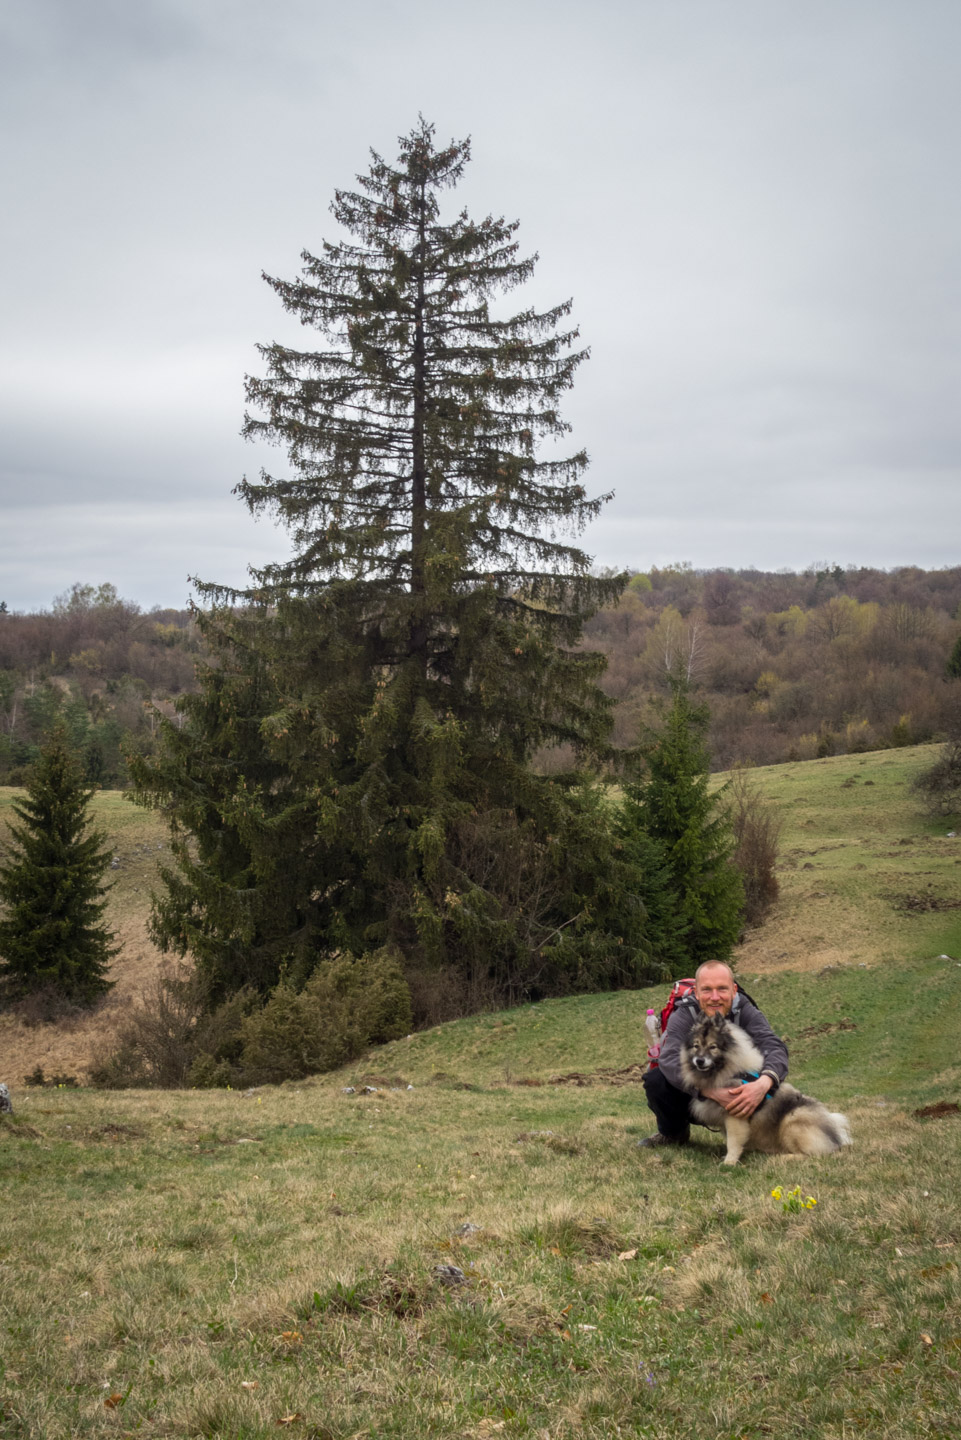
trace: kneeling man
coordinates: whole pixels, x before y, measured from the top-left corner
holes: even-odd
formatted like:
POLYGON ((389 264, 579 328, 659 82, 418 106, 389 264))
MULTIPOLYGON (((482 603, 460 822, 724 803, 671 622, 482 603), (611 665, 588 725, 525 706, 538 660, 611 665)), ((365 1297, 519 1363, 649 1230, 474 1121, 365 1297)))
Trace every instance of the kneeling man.
POLYGON ((762 1012, 738 990, 730 967, 723 962, 707 961, 696 971, 694 995, 679 1002, 670 1017, 662 1039, 658 1067, 649 1069, 643 1078, 648 1104, 657 1119, 657 1132, 639 1143, 643 1146, 684 1145, 689 1139, 691 1118, 688 1104, 694 1092, 684 1090, 679 1063, 682 1045, 698 1014, 721 1015, 743 1028, 762 1054, 763 1064, 758 1078, 735 1086, 704 1092, 731 1114, 747 1118, 787 1078, 788 1054, 784 1042, 774 1033, 762 1012))

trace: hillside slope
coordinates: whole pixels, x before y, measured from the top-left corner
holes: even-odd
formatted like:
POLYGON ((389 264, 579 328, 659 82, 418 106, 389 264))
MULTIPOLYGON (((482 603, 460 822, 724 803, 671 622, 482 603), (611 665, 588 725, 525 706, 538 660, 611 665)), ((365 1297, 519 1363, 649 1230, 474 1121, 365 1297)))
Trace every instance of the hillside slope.
MULTIPOLYGON (((946 953, 961 959, 961 839, 946 837, 945 826, 932 824, 909 791, 912 779, 931 759, 935 747, 918 747, 765 767, 752 772, 757 785, 784 818, 779 871, 781 897, 767 925, 748 935, 735 960, 746 982, 784 972, 816 974, 828 967, 865 967, 871 971, 946 953)), ((160 817, 132 806, 119 792, 103 791, 94 798, 95 821, 107 832, 118 863, 111 877, 108 918, 123 948, 113 968, 114 990, 94 1015, 62 1025, 31 1025, 0 1015, 0 1079, 17 1082, 39 1064, 48 1076, 61 1072, 83 1078, 97 1049, 107 1043, 125 1011, 155 982, 164 960, 147 935, 149 900, 166 847, 166 833, 160 817)), ((596 997, 582 1003, 582 1022, 561 1027, 550 1047, 537 1046, 512 1060, 504 1029, 518 1024, 524 1010, 479 1021, 478 1045, 488 1029, 500 1066, 516 1064, 532 1075, 597 1064, 596 1031, 588 1018, 593 1004, 608 1005, 617 997, 596 997)), ((632 1021, 624 1026, 624 1042, 605 1056, 605 1064, 629 1064, 634 1056, 632 1021)), ((4 831, 14 790, 0 788, 0 835, 4 831)), ((423 1035, 415 1048, 427 1057, 435 1043, 423 1035)), ((540 1026, 552 1006, 538 1006, 540 1026)), ((541 1030, 530 1041, 546 1038, 541 1030)))

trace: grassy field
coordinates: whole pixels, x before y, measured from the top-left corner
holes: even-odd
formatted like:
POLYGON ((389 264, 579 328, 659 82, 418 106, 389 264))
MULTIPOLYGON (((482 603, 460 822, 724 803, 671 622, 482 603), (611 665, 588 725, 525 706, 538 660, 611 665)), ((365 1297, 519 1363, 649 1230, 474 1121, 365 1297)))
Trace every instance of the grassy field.
MULTIPOLYGON (((689 1149, 658 1154, 636 1148, 650 1126, 638 1080, 643 1012, 662 990, 554 1001, 456 1023, 386 1046, 349 1071, 286 1087, 237 1092, 122 1093, 14 1088, 15 1117, 0 1120, 0 1437, 137 1436, 253 1440, 284 1433, 316 1440, 370 1437, 662 1437, 666 1440, 957 1437, 961 1400, 961 1127, 957 1016, 961 999, 961 910, 929 908, 958 899, 958 845, 919 814, 905 787, 924 754, 900 752, 771 768, 757 776, 785 813, 783 899, 774 920, 741 949, 744 982, 790 1042, 794 1080, 851 1117, 855 1146, 829 1161, 747 1158, 732 1172, 720 1168, 720 1139, 702 1131, 689 1149), (785 1210, 793 1186, 817 1205, 785 1210)), ((134 914, 160 839, 134 827, 118 845, 124 872, 115 897, 134 914)), ((155 823, 129 808, 132 826, 155 823)))
POLYGON ((776 808, 784 823, 779 870, 782 897, 772 921, 740 947, 739 962, 743 971, 783 965, 819 969, 830 963, 892 964, 908 953, 931 952, 949 919, 961 917, 961 911, 937 908, 961 902, 961 842, 945 833, 960 828, 959 818, 931 821, 909 789, 913 778, 933 760, 937 747, 912 748, 769 767, 753 772, 760 791, 776 808))

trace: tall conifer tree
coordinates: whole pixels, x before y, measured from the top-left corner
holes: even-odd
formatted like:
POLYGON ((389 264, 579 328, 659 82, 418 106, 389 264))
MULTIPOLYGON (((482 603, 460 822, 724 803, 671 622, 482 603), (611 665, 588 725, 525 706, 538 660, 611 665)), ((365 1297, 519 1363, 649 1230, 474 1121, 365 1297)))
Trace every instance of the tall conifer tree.
POLYGON ((283 446, 291 469, 237 487, 253 514, 269 513, 291 531, 291 559, 256 571, 244 593, 208 584, 200 589, 220 609, 206 621, 224 660, 186 710, 189 723, 158 764, 137 769, 143 798, 165 806, 185 833, 199 837, 204 876, 184 870, 157 916, 158 939, 184 949, 200 934, 221 951, 219 985, 250 977, 229 950, 239 905, 248 916, 240 947, 280 956, 287 935, 297 964, 309 970, 324 947, 391 941, 427 965, 486 964, 537 975, 549 986, 634 979, 647 958, 637 906, 598 945, 596 891, 627 882, 582 805, 572 805, 564 786, 533 775, 528 762, 539 747, 567 744, 584 753, 605 746, 611 709, 596 683, 603 659, 574 649, 587 615, 620 592, 621 579, 597 579, 574 539, 608 497, 588 498, 582 482, 587 455, 557 453, 567 427, 558 407, 585 355, 567 321, 571 303, 495 315, 490 301, 530 278, 536 257, 520 257, 513 221, 440 216, 440 195, 459 181, 469 157, 468 141, 435 148, 433 127, 422 121, 401 143, 395 166, 375 154, 356 191, 338 191, 331 210, 349 237, 306 253, 299 281, 266 277, 287 311, 323 337, 320 349, 261 346, 267 374, 247 381, 246 435, 283 446), (267 675, 276 695, 253 740, 266 758, 240 757, 237 736, 253 739, 242 699, 255 673, 267 675), (246 859, 229 870, 216 854, 231 826, 246 859), (505 898, 526 872, 533 894, 526 908, 505 898), (227 768, 233 774, 231 794, 212 797, 227 768))
POLYGON ((0 979, 7 995, 13 999, 38 991, 50 991, 81 1004, 90 1004, 110 988, 107 972, 111 958, 118 952, 103 922, 105 888, 101 882, 110 858, 101 833, 90 829, 88 806, 92 792, 85 787, 80 766, 70 749, 65 729, 61 724, 44 745, 28 779, 26 798, 12 806, 20 824, 11 826, 12 852, 0 867, 0 899, 7 907, 0 923, 0 979))

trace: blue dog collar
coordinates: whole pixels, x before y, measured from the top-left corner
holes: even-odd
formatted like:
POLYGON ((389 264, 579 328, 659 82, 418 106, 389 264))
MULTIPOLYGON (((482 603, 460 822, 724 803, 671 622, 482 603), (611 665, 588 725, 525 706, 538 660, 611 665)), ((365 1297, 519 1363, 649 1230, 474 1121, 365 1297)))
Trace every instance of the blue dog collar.
MULTIPOLYGON (((752 1071, 745 1071, 739 1073, 735 1078, 736 1082, 746 1085, 756 1079, 760 1078, 760 1072, 752 1071)), ((768 1094, 766 1093, 760 1102, 758 1108, 767 1100, 768 1094)))

